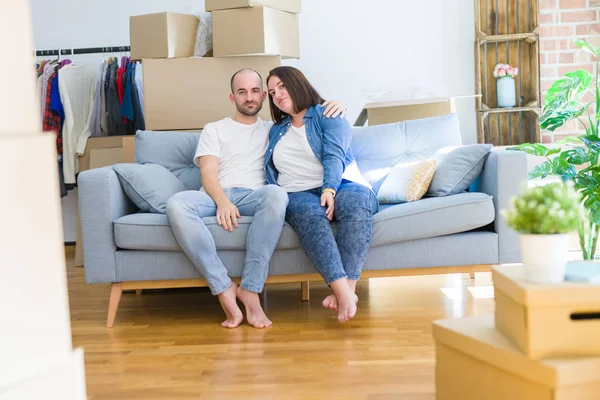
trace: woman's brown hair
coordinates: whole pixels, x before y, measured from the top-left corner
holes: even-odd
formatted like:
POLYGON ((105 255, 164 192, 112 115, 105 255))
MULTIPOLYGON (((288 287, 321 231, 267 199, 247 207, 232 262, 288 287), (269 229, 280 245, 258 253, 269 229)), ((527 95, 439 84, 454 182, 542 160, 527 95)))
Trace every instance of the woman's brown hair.
MULTIPOLYGON (((298 113, 310 107, 318 104, 322 104, 324 100, 310 83, 302 72, 294 67, 286 66, 280 66, 271 70, 266 81, 268 87, 269 78, 276 76, 281 80, 293 102, 294 106, 294 112, 298 113)), ((280 124, 284 120, 288 114, 279 109, 274 103, 271 95, 269 92, 269 102, 272 119, 276 124, 280 124)))

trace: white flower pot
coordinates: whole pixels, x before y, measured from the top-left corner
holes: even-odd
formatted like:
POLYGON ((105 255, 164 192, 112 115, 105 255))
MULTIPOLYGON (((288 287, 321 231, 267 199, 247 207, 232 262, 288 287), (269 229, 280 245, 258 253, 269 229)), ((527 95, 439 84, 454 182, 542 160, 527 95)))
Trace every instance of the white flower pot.
POLYGON ((523 234, 520 236, 522 261, 525 266, 527 280, 532 283, 545 284, 559 283, 564 281, 566 264, 568 255, 569 234, 523 234))

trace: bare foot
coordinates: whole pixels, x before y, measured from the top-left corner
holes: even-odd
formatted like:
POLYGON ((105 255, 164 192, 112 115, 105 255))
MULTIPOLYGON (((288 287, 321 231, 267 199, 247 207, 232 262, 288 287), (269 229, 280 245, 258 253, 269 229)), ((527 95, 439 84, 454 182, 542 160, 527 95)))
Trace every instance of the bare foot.
POLYGON ((260 329, 268 327, 272 325, 272 322, 267 318, 261 305, 259 297, 257 293, 251 292, 239 287, 237 290, 237 295, 240 300, 244 305, 246 309, 246 315, 248 323, 252 326, 260 329))
MULTIPOLYGON (((323 300, 322 304, 324 308, 335 310, 337 311, 338 309, 338 301, 337 297, 333 292, 332 294, 328 296, 323 300)), ((354 280, 348 280, 348 283, 350 287, 353 292, 356 292, 356 286, 358 281, 354 280)))
POLYGON ((322 303, 323 307, 328 309, 337 310, 338 308, 338 301, 336 295, 332 293, 332 294, 328 296, 324 299, 322 303))
POLYGON ((355 316, 357 311, 357 307, 358 297, 353 293, 348 294, 350 295, 340 296, 338 302, 338 321, 342 323, 346 322, 355 316))
POLYGON ((221 325, 226 328, 233 328, 237 327, 241 323, 243 319, 243 315, 237 303, 237 299, 236 295, 238 287, 235 283, 232 282, 231 286, 224 292, 218 295, 218 298, 223 310, 225 313, 227 318, 221 325))

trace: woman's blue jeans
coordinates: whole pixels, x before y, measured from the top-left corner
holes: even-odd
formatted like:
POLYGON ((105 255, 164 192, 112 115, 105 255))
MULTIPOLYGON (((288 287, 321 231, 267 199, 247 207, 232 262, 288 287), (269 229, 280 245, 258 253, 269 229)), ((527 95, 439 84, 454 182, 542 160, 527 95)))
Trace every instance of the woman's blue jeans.
POLYGON ((362 185, 347 181, 343 181, 335 197, 333 220, 337 223, 335 234, 326 215, 326 208, 320 205, 321 187, 301 192, 288 193, 289 201, 286 212, 286 220, 296 231, 307 254, 328 285, 337 280, 344 278, 351 280, 359 279, 372 236, 372 215, 376 213, 378 208, 378 201, 370 189, 362 185))

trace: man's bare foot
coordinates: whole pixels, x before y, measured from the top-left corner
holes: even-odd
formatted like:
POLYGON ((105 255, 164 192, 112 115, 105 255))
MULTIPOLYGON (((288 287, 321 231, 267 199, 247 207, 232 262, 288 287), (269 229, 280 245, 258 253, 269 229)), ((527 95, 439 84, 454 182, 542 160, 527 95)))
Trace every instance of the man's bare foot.
POLYGON ((323 307, 328 309, 337 310, 338 308, 338 301, 336 295, 332 293, 332 294, 328 296, 324 299, 322 303, 323 307))
POLYGON ((246 309, 246 317, 249 324, 254 327, 260 329, 268 327, 272 325, 272 322, 267 318, 261 305, 259 297, 257 293, 251 292, 246 290, 239 286, 237 290, 237 295, 240 300, 244 305, 246 309))
POLYGON ((338 302, 338 321, 342 323, 346 322, 355 316, 357 311, 357 307, 358 297, 353 293, 348 294, 350 295, 340 296, 338 302))
POLYGON ((225 313, 227 318, 221 325, 226 328, 233 328, 237 327, 241 323, 243 319, 243 315, 237 303, 237 297, 236 297, 238 286, 233 281, 229 288, 224 292, 218 295, 218 298, 222 308, 225 313))

